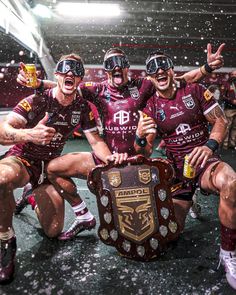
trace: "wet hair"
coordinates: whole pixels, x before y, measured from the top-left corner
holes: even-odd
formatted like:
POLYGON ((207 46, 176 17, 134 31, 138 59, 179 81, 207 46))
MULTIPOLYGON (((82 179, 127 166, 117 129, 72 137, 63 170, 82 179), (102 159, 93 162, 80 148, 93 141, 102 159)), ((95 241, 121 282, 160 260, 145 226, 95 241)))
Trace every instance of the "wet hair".
POLYGON ((125 56, 127 59, 126 53, 125 55, 124 51, 119 48, 115 47, 108 49, 106 53, 105 52, 104 60, 106 60, 109 55, 112 54, 117 54, 115 53, 125 56))
POLYGON ((69 59, 73 59, 79 61, 83 63, 83 62, 82 58, 78 55, 74 53, 72 53, 65 55, 61 56, 61 57, 58 62, 59 63, 61 61, 69 59))
POLYGON ((172 59, 169 55, 164 52, 156 50, 157 51, 152 51, 148 56, 146 60, 146 66, 150 60, 153 56, 160 55, 165 56, 171 59, 172 61, 172 59))

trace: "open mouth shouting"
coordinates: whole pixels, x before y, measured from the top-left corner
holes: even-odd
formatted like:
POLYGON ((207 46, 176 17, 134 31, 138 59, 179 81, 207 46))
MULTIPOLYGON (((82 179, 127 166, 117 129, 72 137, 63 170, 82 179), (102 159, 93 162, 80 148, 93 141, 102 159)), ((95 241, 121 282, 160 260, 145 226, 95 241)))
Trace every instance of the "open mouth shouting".
POLYGON ((64 86, 65 90, 71 91, 73 90, 74 92, 75 86, 75 81, 74 77, 68 76, 66 76, 64 80, 64 86))

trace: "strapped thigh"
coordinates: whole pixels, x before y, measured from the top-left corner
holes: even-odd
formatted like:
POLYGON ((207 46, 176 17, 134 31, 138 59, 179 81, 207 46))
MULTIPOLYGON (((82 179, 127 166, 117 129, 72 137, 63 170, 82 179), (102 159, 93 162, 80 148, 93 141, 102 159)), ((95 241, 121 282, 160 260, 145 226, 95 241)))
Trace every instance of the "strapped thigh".
POLYGON ((213 182, 213 177, 214 173, 216 170, 219 164, 223 162, 220 161, 216 163, 212 166, 210 173, 209 179, 209 183, 210 182, 212 186, 219 195, 219 191, 218 190, 215 186, 213 182))

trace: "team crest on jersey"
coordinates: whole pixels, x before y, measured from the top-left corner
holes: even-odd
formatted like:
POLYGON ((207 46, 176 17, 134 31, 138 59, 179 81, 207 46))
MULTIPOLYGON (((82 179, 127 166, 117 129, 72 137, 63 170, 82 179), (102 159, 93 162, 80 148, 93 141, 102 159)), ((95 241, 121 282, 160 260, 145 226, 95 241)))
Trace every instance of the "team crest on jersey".
POLYGON ((71 123, 74 127, 75 126, 79 123, 80 119, 80 112, 73 112, 71 118, 71 123))
POLYGON ((157 120, 160 121, 164 121, 166 119, 166 115, 163 109, 161 109, 157 111, 157 120))
POLYGON ((133 99, 137 100, 140 96, 140 95, 139 91, 137 87, 132 87, 134 88, 129 88, 130 94, 133 99))
POLYGON ((31 110, 31 106, 27 100, 26 99, 22 99, 24 100, 20 101, 19 105, 25 110, 28 112, 31 110))
POLYGON ((195 107, 195 103, 190 93, 189 95, 185 96, 182 97, 182 101, 184 102, 186 108, 189 109, 193 109, 195 107))
POLYGON ((110 102, 111 98, 111 94, 107 91, 109 90, 105 90, 104 93, 105 98, 106 97, 107 102, 110 102))

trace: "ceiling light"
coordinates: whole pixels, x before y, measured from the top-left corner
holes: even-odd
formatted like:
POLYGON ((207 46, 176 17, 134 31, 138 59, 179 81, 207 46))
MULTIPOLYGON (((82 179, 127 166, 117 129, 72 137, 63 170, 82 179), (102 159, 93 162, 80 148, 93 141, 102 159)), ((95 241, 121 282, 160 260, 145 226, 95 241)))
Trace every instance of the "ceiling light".
POLYGON ((41 4, 37 4, 33 9, 32 7, 32 12, 36 15, 43 18, 50 18, 52 17, 52 13, 50 9, 46 6, 41 4))
POLYGON ((120 14, 120 9, 118 4, 92 3, 75 3, 61 2, 57 5, 56 9, 58 13, 65 16, 78 17, 105 17, 109 18, 110 17, 119 16, 120 14))

